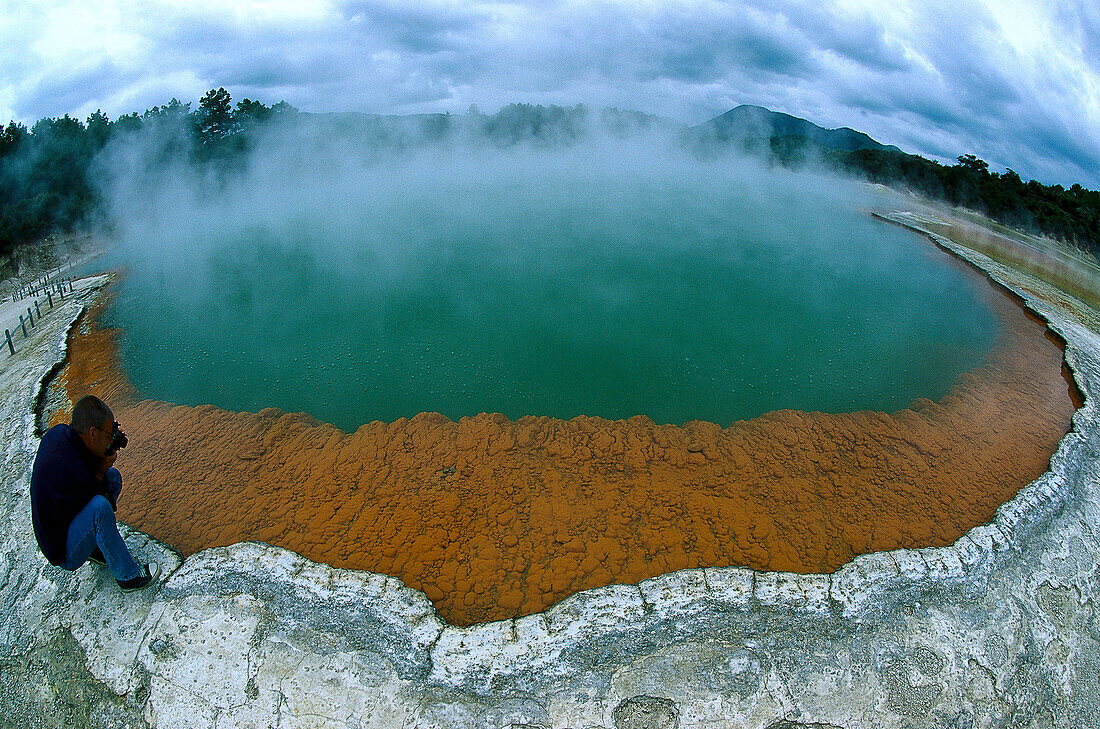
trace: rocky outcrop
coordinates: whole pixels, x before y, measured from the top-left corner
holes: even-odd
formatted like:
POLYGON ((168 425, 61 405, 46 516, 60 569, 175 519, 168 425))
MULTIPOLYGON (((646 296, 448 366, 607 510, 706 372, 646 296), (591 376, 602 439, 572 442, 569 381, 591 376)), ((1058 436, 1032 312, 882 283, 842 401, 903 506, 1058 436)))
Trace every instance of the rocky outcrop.
MULTIPOLYGON (((58 315, 2 370, 4 446, 2 507, 10 525, 0 546, 5 558, 0 588, 0 724, 22 726, 527 727, 938 727, 1097 726, 1100 698, 1100 409, 1100 336, 1074 315, 1075 305, 1044 285, 943 241, 1019 294, 1066 342, 1065 358, 1086 398, 1046 472, 951 546, 864 554, 831 574, 756 572, 742 568, 689 569, 627 585, 611 585, 578 593, 542 613, 461 628, 442 622, 425 595, 388 576, 333 568, 266 544, 246 543, 205 550, 183 559, 162 544, 127 529, 131 549, 168 567, 163 583, 153 591, 122 595, 104 570, 89 565, 69 574, 48 565, 37 552, 30 527, 26 480, 35 448, 33 407, 38 384, 61 359, 66 329, 58 315)), ((76 320, 78 304, 68 301, 64 323, 76 320)))

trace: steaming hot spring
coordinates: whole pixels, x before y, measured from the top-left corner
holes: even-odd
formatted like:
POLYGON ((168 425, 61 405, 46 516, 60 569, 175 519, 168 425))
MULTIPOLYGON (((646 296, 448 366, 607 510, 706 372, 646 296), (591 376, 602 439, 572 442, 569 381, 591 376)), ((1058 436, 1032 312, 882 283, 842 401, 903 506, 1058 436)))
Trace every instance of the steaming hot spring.
POLYGON ((832 571, 864 551, 950 544, 1045 470, 1072 413, 1059 345, 1008 296, 920 236, 873 219, 867 211, 904 204, 882 192, 833 178, 607 146, 566 151, 433 151, 312 166, 308 157, 270 157, 211 192, 195 181, 169 176, 114 191, 123 274, 75 334, 64 383, 72 400, 91 390, 109 400, 132 440, 119 462, 126 484, 119 517, 185 552, 246 540, 268 541, 335 566, 387 573, 426 593, 444 618, 459 625, 540 611, 579 590, 700 566, 744 565, 765 570, 832 571))

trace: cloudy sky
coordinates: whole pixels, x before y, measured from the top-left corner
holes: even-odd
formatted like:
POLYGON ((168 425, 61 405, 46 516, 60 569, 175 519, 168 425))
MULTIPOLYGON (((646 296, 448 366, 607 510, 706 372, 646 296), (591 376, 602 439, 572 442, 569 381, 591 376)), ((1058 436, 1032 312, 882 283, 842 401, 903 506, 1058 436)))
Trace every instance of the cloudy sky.
POLYGON ((749 0, 681 2, 556 2, 552 0, 445 2, 438 0, 0 0, 0 118, 29 124, 42 117, 68 114, 81 118, 100 108, 112 118, 178 98, 195 104, 207 89, 224 85, 236 100, 286 101, 306 111, 359 111, 379 113, 464 112, 472 103, 489 113, 510 102, 611 105, 663 115, 684 123, 700 123, 744 102, 798 115, 826 127, 850 126, 903 149, 946 161, 969 152, 1042 182, 1100 188, 1100 4, 1094 0, 749 0))

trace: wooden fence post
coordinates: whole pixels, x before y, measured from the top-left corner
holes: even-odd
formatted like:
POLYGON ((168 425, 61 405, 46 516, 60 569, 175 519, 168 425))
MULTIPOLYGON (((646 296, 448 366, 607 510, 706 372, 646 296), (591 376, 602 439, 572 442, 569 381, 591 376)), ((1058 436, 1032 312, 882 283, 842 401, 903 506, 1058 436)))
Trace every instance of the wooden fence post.
POLYGON ((35 327, 33 315, 32 311, 30 307, 27 308, 28 321, 33 329, 34 325, 35 327))
POLYGON ((38 300, 36 299, 34 303, 35 311, 38 318, 41 319, 41 313, 38 300))
POLYGON ((14 355, 15 353, 14 347, 12 342, 11 335, 9 330, 5 329, 6 340, 11 355, 14 355))
POLYGON ((53 292, 47 291, 48 302, 51 309, 53 308, 52 293, 53 292))
POLYGON ((25 339, 28 335, 24 318, 22 314, 20 314, 20 325, 22 329, 24 337, 25 339))

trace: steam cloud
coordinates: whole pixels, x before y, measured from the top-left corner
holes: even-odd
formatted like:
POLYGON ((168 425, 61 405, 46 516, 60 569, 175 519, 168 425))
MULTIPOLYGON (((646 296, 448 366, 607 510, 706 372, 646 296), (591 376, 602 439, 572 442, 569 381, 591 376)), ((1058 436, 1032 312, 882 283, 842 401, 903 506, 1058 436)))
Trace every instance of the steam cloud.
POLYGON ((928 265, 926 248, 903 233, 872 222, 862 211, 888 202, 881 192, 816 171, 793 172, 735 156, 699 157, 660 129, 623 134, 590 128, 578 139, 537 139, 505 147, 463 132, 428 141, 394 125, 383 142, 338 133, 336 121, 317 120, 267 130, 237 164, 199 166, 172 152, 175 130, 161 127, 107 151, 99 163, 112 237, 129 273, 115 313, 126 328, 129 374, 152 396, 187 403, 207 401, 235 409, 305 409, 348 429, 373 418, 391 419, 429 408, 453 417, 482 411, 620 417, 641 413, 672 423, 696 417, 724 422, 781 407, 834 410, 867 407, 883 384, 865 376, 867 354, 844 343, 850 334, 891 337, 894 364, 928 352, 919 331, 939 328, 949 373, 913 374, 889 404, 902 408, 912 397, 940 395, 954 375, 978 363, 993 334, 990 312, 973 306, 971 288, 955 272, 928 265), (569 393, 554 412, 543 412, 564 378, 569 393), (913 302, 931 295, 938 298, 924 318, 915 316, 913 302), (317 412, 316 394, 324 401, 350 403, 340 412, 317 412), (701 303, 688 296, 691 289, 722 291, 701 303), (681 352, 691 339, 706 341, 703 352, 681 352), (536 385, 516 375, 515 368, 534 368, 536 385), (592 404, 617 399, 623 404, 594 412, 592 404), (814 378, 834 395, 812 395, 814 378), (584 381, 594 362, 608 371, 584 381), (541 371, 544 359, 556 357, 560 366, 541 371), (357 402, 363 391, 373 393, 369 407, 357 402), (224 347, 226 337, 249 346, 224 347), (763 369, 746 355, 766 357, 763 369))

